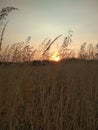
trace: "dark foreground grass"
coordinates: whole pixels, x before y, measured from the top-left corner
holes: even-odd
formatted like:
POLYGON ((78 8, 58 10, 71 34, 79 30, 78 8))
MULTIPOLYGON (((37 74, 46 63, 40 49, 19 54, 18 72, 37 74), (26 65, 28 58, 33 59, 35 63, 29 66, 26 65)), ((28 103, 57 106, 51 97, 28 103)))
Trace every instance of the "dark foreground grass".
POLYGON ((56 64, 43 66, 21 65, 16 64, 10 65, 3 65, 5 64, 0 65, 0 130, 98 130, 98 62, 92 61, 93 62, 81 61, 70 61, 64 64, 56 64))

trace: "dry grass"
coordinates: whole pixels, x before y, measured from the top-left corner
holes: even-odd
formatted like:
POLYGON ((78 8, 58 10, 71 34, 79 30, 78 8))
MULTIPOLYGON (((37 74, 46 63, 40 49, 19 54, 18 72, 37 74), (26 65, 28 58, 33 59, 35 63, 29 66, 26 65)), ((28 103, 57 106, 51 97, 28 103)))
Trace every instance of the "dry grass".
POLYGON ((14 65, 16 64, 6 66, 1 64, 0 68, 0 130, 97 130, 98 128, 98 62, 83 61, 71 62, 71 61, 65 64, 59 64, 44 66, 19 65, 14 65))

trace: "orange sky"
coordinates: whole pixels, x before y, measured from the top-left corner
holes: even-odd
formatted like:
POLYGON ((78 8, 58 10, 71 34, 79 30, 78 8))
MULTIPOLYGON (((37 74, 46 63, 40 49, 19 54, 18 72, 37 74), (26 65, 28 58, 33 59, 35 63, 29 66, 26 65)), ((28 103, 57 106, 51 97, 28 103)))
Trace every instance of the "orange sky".
POLYGON ((60 34, 62 34, 63 35, 60 42, 60 39, 58 43, 60 45, 62 41, 62 40, 67 34, 69 29, 72 29, 74 33, 73 34, 73 38, 72 47, 76 49, 80 47, 80 43, 81 44, 84 42, 96 44, 98 40, 98 25, 97 27, 98 21, 98 1, 96 0, 0 0, 0 7, 2 10, 2 7, 11 6, 15 7, 19 9, 19 11, 14 11, 9 15, 8 20, 9 22, 7 27, 6 30, 4 38, 3 45, 12 44, 21 41, 25 41, 25 40, 28 36, 32 36, 31 43, 35 46, 39 46, 39 45, 46 37, 53 39, 60 34))

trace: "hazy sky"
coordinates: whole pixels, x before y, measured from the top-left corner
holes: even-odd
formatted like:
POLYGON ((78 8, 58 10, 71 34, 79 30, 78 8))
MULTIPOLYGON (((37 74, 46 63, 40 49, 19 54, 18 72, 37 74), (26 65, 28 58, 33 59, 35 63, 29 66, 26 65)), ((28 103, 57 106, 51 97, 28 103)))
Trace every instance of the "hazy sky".
POLYGON ((35 44, 41 43, 46 37, 54 38, 60 34, 63 34, 63 36, 66 36, 68 29, 72 29, 74 31, 73 36, 73 46, 77 46, 83 43, 84 42, 93 43, 97 43, 98 39, 98 0, 0 0, 0 9, 2 9, 2 7, 11 6, 15 7, 19 9, 19 11, 13 11, 13 12, 9 14, 9 21, 8 25, 6 29, 5 38, 4 40, 5 44, 15 43, 16 42, 25 40, 29 35, 32 36, 32 42, 35 44))

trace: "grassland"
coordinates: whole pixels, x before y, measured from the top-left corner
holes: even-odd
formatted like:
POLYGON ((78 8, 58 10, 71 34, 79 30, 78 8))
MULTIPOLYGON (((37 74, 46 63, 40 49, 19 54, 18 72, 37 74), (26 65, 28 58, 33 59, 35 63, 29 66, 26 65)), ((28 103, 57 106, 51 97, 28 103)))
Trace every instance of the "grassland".
POLYGON ((0 130, 98 130, 98 61, 68 61, 70 62, 63 63, 51 64, 44 66, 34 66, 26 64, 22 64, 16 65, 17 64, 3 65, 5 64, 0 65, 0 130))

